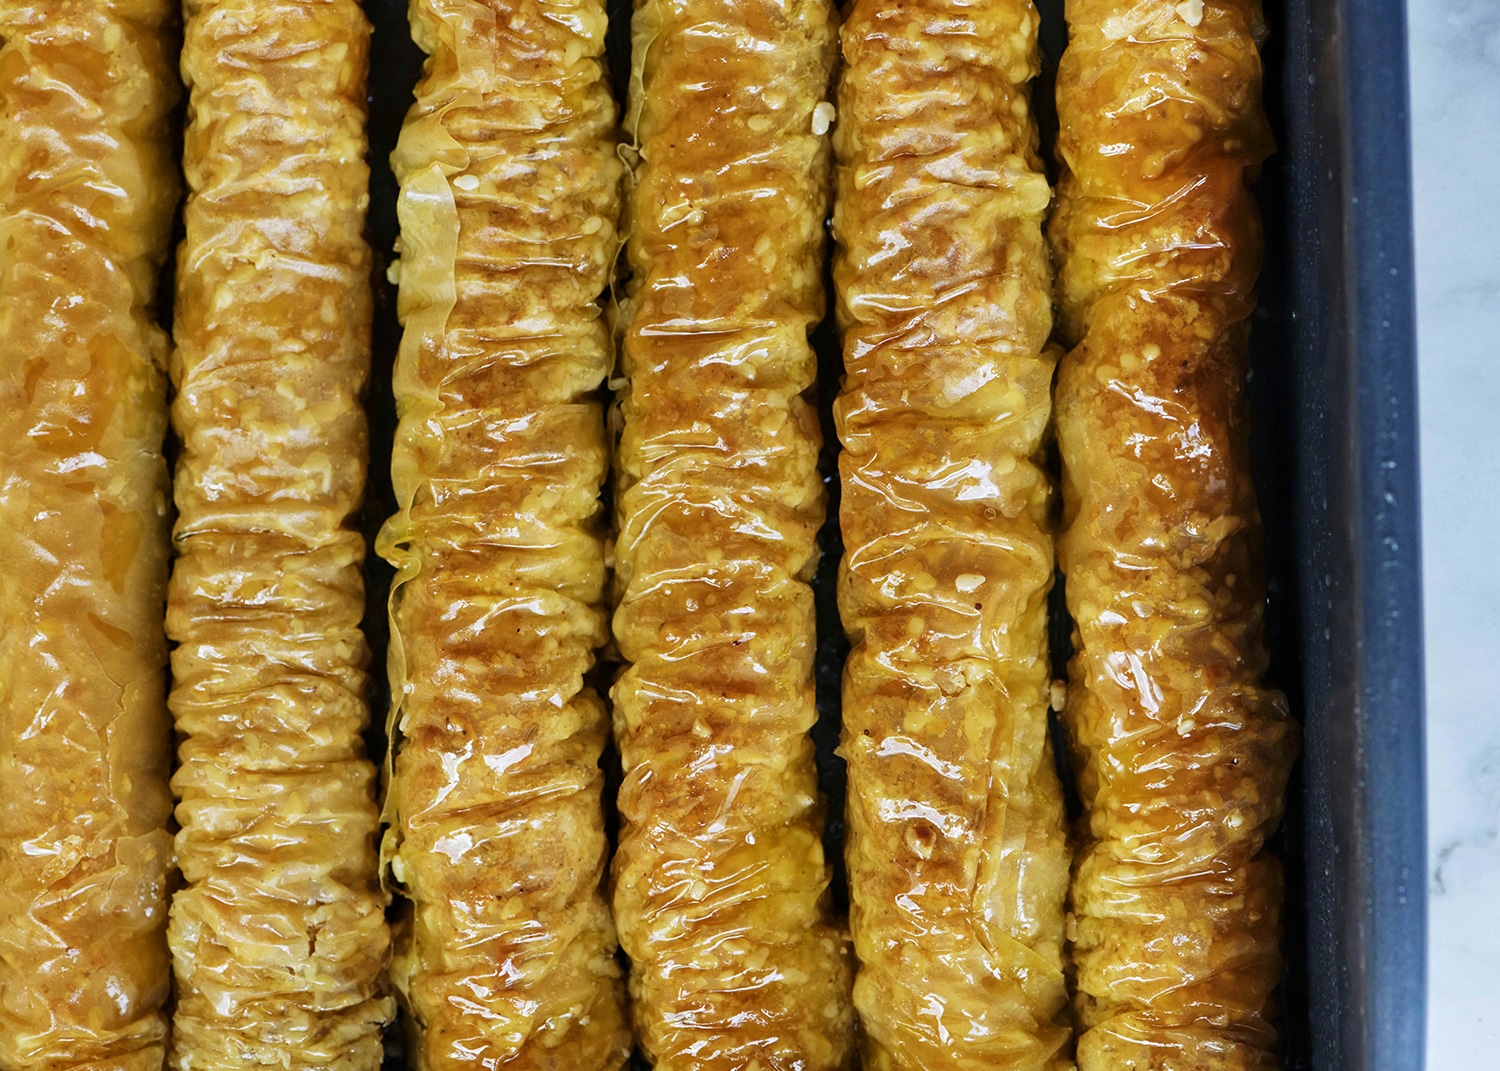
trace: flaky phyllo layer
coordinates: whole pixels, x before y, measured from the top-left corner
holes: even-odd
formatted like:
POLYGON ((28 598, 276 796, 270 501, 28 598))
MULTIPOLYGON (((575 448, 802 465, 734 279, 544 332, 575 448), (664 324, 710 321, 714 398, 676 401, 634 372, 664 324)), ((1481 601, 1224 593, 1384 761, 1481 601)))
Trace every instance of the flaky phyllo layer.
POLYGON ((83 1065, 127 1071, 156 1071, 162 1064, 167 1024, 160 1010, 171 984, 164 931, 171 841, 164 828, 171 810, 162 610, 169 548, 167 475, 160 450, 166 427, 166 336, 155 324, 154 296, 178 189, 168 118, 180 91, 169 53, 173 5, 155 0, 0 0, 0 398, 0 877, 0 1066, 48 1070, 83 1065))
POLYGON ((630 970, 636 1039, 659 1071, 762 1068, 824 1071, 845 1066, 852 1047, 846 938, 830 914, 811 728, 816 716, 812 670, 815 636, 811 577, 825 506, 817 465, 820 436, 808 395, 817 370, 807 331, 821 318, 830 79, 835 43, 833 12, 822 0, 644 0, 636 7, 628 137, 633 142, 628 287, 621 311, 615 637, 627 665, 613 687, 616 733, 623 761, 620 849, 614 863, 614 909, 630 970))
POLYGON ((369 26, 355 0, 196 0, 187 6, 182 68, 190 90, 184 161, 189 193, 176 281, 173 424, 183 444, 175 478, 177 558, 169 591, 168 633, 175 642, 171 706, 179 735, 177 856, 185 886, 174 896, 169 934, 177 985, 170 1061, 184 1071, 245 1067, 375 1069, 382 1059, 381 1030, 394 1012, 386 981, 390 942, 377 875, 374 769, 363 753, 367 649, 362 633, 364 541, 351 521, 364 492, 367 438, 361 393, 370 369, 370 254, 362 236, 368 198, 364 98, 369 26))
POLYGON ((839 101, 835 276, 844 338, 845 380, 834 410, 843 447, 841 613, 853 645, 843 681, 843 752, 848 761, 847 853, 858 978, 855 989, 869 1069, 1055 1069, 1071 1066, 1063 972, 1063 908, 1070 862, 1062 824, 1062 801, 1048 741, 1047 597, 1053 571, 1050 482, 1038 463, 1051 412, 1051 275, 1041 223, 1051 195, 1037 152, 1028 87, 1038 68, 1036 12, 1030 0, 928 1, 899 5, 859 0, 845 24, 839 101))
POLYGON ((1074 348, 1061 365, 1056 401, 1067 516, 1059 554, 1076 629, 1066 717, 1088 821, 1072 891, 1080 1070, 1259 1071, 1279 1067, 1268 1002, 1280 976, 1281 870, 1263 845, 1278 823, 1297 736, 1281 695, 1264 687, 1264 582, 1247 440, 1246 343, 1261 250, 1258 214, 1248 184, 1272 146, 1260 98, 1259 5, 1253 0, 1137 3, 1125 11, 1106 0, 1075 0, 1069 5, 1070 43, 1058 79, 1062 176, 1051 234, 1057 261, 1062 336, 1074 348))
POLYGON ((612 362, 598 303, 616 253, 621 168, 613 139, 615 114, 603 67, 605 11, 597 0, 418 0, 412 9, 414 36, 429 56, 393 160, 401 188, 400 312, 405 330, 394 376, 399 423, 391 465, 400 510, 381 532, 380 550, 398 569, 391 599, 394 775, 387 804, 389 872, 412 906, 396 952, 395 980, 417 1028, 415 1057, 424 1069, 470 1067, 614 1069, 629 1049, 612 922, 600 886, 606 854, 599 759, 608 729, 603 703, 583 681, 606 634, 602 602, 605 568, 599 495, 608 464, 598 390, 612 362))

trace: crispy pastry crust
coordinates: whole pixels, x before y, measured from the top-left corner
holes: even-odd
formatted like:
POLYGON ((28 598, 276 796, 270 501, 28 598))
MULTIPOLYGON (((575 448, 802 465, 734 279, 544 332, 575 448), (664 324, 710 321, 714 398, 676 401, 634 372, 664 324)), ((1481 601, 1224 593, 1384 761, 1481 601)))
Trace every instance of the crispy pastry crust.
POLYGON ((606 634, 601 604, 605 572, 598 494, 608 466, 601 409, 594 396, 610 366, 610 343, 597 306, 616 253, 620 174, 613 136, 615 114, 602 65, 606 20, 599 0, 416 0, 411 11, 414 36, 430 56, 393 160, 401 186, 400 312, 406 328, 394 377, 400 421, 391 466, 400 509, 381 534, 380 551, 399 569, 391 599, 393 722, 400 745, 387 805, 389 868, 412 902, 411 924, 399 943, 394 976, 419 1030, 414 1052, 421 1067, 587 1070, 620 1067, 630 1048, 611 919, 600 887, 606 855, 599 760, 608 727, 603 703, 583 681, 606 634))
POLYGON ((169 742, 161 619, 168 556, 167 481, 160 449, 165 429, 166 338, 153 321, 152 307, 177 189, 167 119, 178 92, 166 49, 173 6, 156 0, 3 0, 0 6, 0 387, 0 528, 5 540, 0 579, 0 969, 0 1069, 38 1071, 86 1066, 95 1071, 157 1071, 162 1065, 169 974, 165 945, 169 742))
POLYGON ((823 0, 643 0, 636 9, 629 132, 636 144, 628 254, 633 274, 624 308, 615 636, 628 665, 614 687, 616 730, 624 765, 614 903, 622 944, 632 960, 631 989, 638 1042, 659 1071, 841 1069, 850 1058, 851 1013, 846 938, 829 914, 813 751, 808 732, 815 719, 812 661, 815 642, 811 574, 825 505, 816 466, 819 441, 816 414, 805 398, 817 371, 806 332, 821 317, 829 78, 836 44, 833 12, 823 0))
POLYGON ((1089 824, 1073 885, 1080 1071, 1261 1071, 1279 1066, 1268 1002, 1280 975, 1281 868, 1262 846, 1277 825, 1297 735, 1281 696, 1260 684, 1266 666, 1258 515, 1249 470, 1245 390, 1247 323, 1262 252, 1257 212, 1247 183, 1272 147, 1260 101, 1259 6, 1252 0, 1143 0, 1127 7, 1104 0, 1071 0, 1070 40, 1059 76, 1061 198, 1050 230, 1060 268, 1058 290, 1064 336, 1077 346, 1062 363, 1057 399, 1067 527, 1059 545, 1076 632, 1067 715, 1089 824))
POLYGON ((853 647, 843 680, 843 751, 848 761, 848 858, 855 946, 860 968, 855 991, 869 1070, 1069 1068, 1062 946, 1069 859, 1047 727, 1049 683, 1045 599, 1053 577, 1049 481, 1037 464, 1051 409, 1051 272, 1040 223, 1051 195, 1038 158, 1027 85, 1038 69, 1036 12, 1030 0, 858 1, 843 28, 835 234, 841 248, 835 271, 844 333, 846 380, 834 411, 843 445, 841 610, 853 647))
POLYGON ((186 884, 173 898, 169 936, 177 985, 171 1064, 185 1071, 252 1066, 373 1070, 381 1061, 380 1031, 394 1009, 383 979, 390 943, 377 876, 374 770, 363 754, 367 649, 362 635, 364 542, 349 520, 363 493, 367 434, 360 396, 369 366, 370 256, 361 234, 368 197, 364 126, 368 25, 354 0, 198 0, 188 3, 182 69, 191 90, 184 162, 190 192, 177 278, 174 423, 183 445, 175 480, 178 554, 169 590, 168 633, 175 642, 171 707, 180 734, 176 856, 186 884))

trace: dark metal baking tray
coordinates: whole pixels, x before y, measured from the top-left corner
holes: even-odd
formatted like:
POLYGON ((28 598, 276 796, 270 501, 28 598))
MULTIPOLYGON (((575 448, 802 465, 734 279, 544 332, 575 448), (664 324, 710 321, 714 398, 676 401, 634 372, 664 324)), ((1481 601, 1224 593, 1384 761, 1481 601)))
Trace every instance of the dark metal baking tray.
POLYGON ((1294 845, 1303 883, 1308 1050, 1315 1071, 1418 1071, 1423 1065, 1426 984, 1426 861, 1414 283, 1405 10, 1402 0, 1286 0, 1279 107, 1285 148, 1282 199, 1285 354, 1280 398, 1290 417, 1282 495, 1300 640, 1296 662, 1305 740, 1294 845))
MULTIPOLYGON (((1287 692, 1304 730, 1304 753, 1294 776, 1285 828, 1276 845, 1288 870, 1287 969, 1280 997, 1289 1071, 1419 1071, 1423 1062, 1426 941, 1422 654, 1416 446, 1415 344, 1404 4, 1401 0, 1267 0, 1266 99, 1280 151, 1264 168, 1257 188, 1266 221, 1267 255, 1254 327, 1251 387, 1254 461, 1267 535, 1273 682, 1287 692)), ((372 393, 371 491, 363 518, 370 536, 393 508, 386 465, 395 418, 388 383, 399 331, 383 269, 396 234, 395 187, 387 162, 422 59, 409 40, 404 0, 367 0, 372 23, 370 236, 377 258, 377 312, 372 393)), ((838 725, 838 685, 845 647, 832 601, 834 567, 841 549, 835 523, 824 530, 825 563, 815 581, 819 602, 819 760, 829 811, 829 856, 841 864, 843 765, 832 753, 838 725)), ((1053 134, 1051 75, 1066 38, 1061 0, 1041 0, 1046 69, 1036 91, 1046 150, 1053 134)), ((830 517, 836 516, 835 452, 827 411, 842 368, 836 337, 826 324, 816 337, 821 359, 830 517)), ((368 571, 377 722, 383 719, 386 568, 373 560, 368 571)), ((611 0, 611 62, 620 92, 627 68, 629 0, 611 0)), ((1056 605, 1056 647, 1067 643, 1066 619, 1056 605)), ((377 725, 371 744, 378 754, 385 742, 377 725)))

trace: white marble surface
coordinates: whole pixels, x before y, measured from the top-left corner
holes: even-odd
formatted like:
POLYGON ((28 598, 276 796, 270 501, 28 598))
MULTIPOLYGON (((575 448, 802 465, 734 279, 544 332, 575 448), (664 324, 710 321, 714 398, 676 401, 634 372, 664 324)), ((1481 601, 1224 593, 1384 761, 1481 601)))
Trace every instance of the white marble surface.
POLYGON ((1428 1071, 1500 1068, 1500 829, 1500 587, 1500 0, 1408 0, 1414 162, 1426 639, 1429 880, 1429 958, 1428 1071))

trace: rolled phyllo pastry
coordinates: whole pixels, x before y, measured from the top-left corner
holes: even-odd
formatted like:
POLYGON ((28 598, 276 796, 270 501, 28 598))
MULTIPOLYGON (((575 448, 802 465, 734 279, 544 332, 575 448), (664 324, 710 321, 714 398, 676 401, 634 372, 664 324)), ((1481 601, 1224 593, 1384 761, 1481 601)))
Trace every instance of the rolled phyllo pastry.
POLYGON ((1038 15, 1030 0, 857 1, 845 21, 837 129, 836 281, 847 375, 834 411, 842 446, 840 607, 852 646, 843 681, 843 752, 848 762, 847 851, 858 974, 855 990, 868 1071, 1071 1067, 1063 969, 1064 909, 1070 862, 1048 730, 1047 594, 1052 582, 1051 484, 1039 461, 1051 414, 1051 269, 1041 223, 1051 195, 1038 155, 1028 86, 1038 70, 1038 15))
POLYGON ((173 897, 169 935, 177 984, 171 1063, 182 1071, 240 1068, 376 1069, 382 1060, 381 1030, 394 1010, 384 977, 391 945, 378 878, 374 769, 364 753, 368 651, 362 633, 364 540, 353 524, 366 479, 366 424, 360 394, 369 372, 371 256, 362 236, 368 194, 364 128, 368 25, 355 0, 193 0, 187 6, 182 69, 190 91, 184 160, 189 192, 176 279, 173 424, 183 444, 175 478, 177 550, 169 592, 168 633, 175 642, 171 706, 180 738, 176 854, 185 884, 173 897))
POLYGON ((1073 348, 1062 363, 1056 400, 1066 513, 1060 556, 1076 631, 1066 714, 1087 822, 1072 889, 1080 1071, 1259 1071, 1279 1067, 1270 1004, 1280 974, 1282 871, 1264 844, 1278 824, 1297 735, 1282 696, 1265 686, 1264 571, 1248 449, 1247 336, 1261 254, 1260 223, 1248 183, 1272 147, 1260 98, 1260 9, 1257 0, 1147 0, 1126 6, 1102 0, 1070 0, 1070 42, 1058 80, 1060 203, 1050 228, 1057 261, 1062 336, 1073 348))
POLYGON ((628 284, 620 319, 623 342, 618 455, 615 637, 626 666, 614 685, 615 726, 623 763, 620 846, 614 865, 614 912, 631 966, 630 986, 637 1041, 657 1071, 844 1068, 850 1059, 852 1018, 846 934, 831 914, 813 746, 815 625, 811 578, 825 503, 817 468, 820 435, 810 393, 817 370, 807 331, 822 317, 830 73, 835 56, 834 12, 823 0, 641 0, 633 17, 634 59, 627 136, 633 141, 628 284))
POLYGON ((605 636, 602 486, 608 467, 599 389, 611 365, 611 346, 599 305, 616 254, 621 166, 616 156, 615 113, 603 62, 606 17, 601 0, 416 0, 411 10, 414 35, 429 57, 392 161, 401 184, 400 314, 405 328, 393 382, 399 417, 391 470, 400 510, 381 532, 380 551, 397 569, 391 600, 394 776, 388 796, 386 853, 392 878, 411 904, 398 942, 394 976, 415 1028, 414 1055, 420 1068, 615 1069, 630 1050, 614 930, 601 885, 607 852, 599 759, 609 730, 604 704, 586 679, 605 636))
POLYGON ((169 50, 176 5, 157 0, 0 0, 0 463, 0 913, 0 1069, 158 1071, 163 1063, 170 975, 165 934, 171 800, 168 784, 171 733, 165 700, 167 649, 162 623, 169 548, 167 475, 161 452, 166 426, 167 338, 155 322, 155 295, 179 188, 169 118, 180 89, 169 50))

